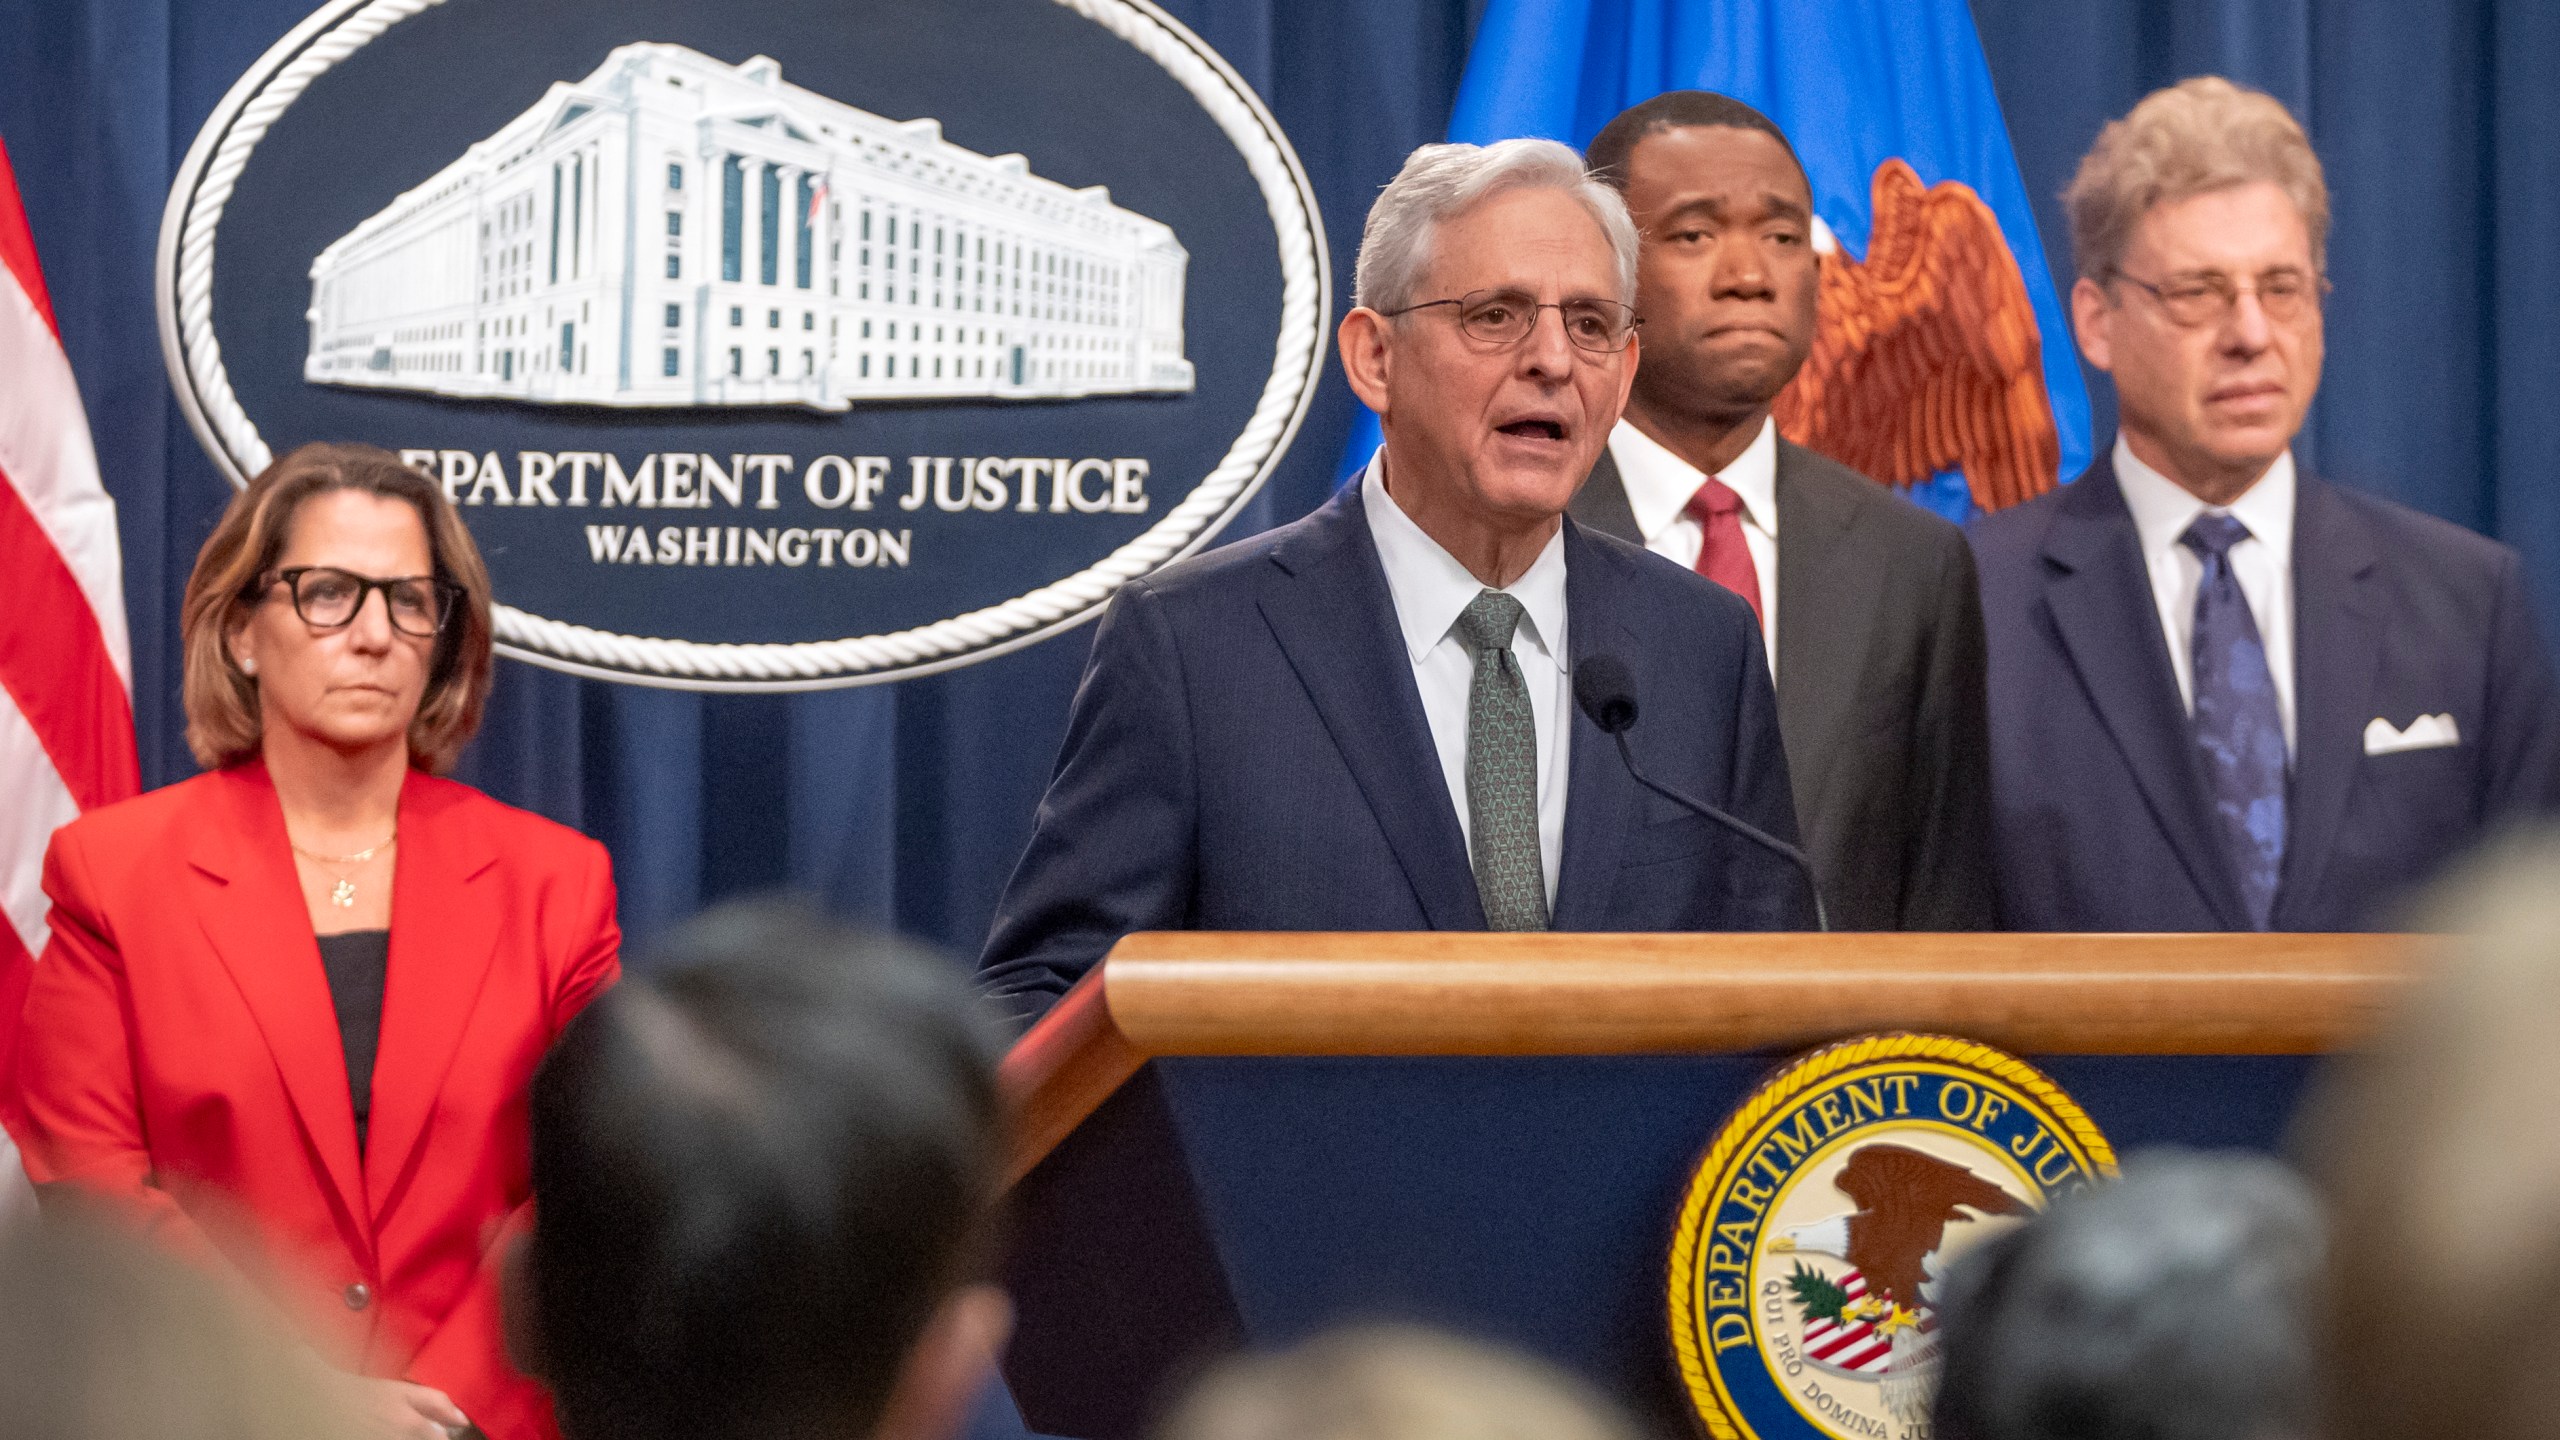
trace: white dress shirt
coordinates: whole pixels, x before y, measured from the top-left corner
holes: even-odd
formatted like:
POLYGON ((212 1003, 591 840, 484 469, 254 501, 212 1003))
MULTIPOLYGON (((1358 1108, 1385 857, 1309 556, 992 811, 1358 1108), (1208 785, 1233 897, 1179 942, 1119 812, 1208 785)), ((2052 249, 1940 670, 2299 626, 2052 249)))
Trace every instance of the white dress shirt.
MULTIPOLYGON (((1622 418, 1613 430, 1608 447, 1619 470, 1631 512, 1647 549, 1694 571, 1704 545, 1704 527, 1684 510, 1708 476, 1622 418)), ((1776 434, 1773 420, 1765 420, 1759 432, 1732 464, 1716 476, 1741 498, 1740 527, 1759 582, 1764 647, 1773 676, 1777 657, 1778 585, 1776 478, 1776 434)))
MULTIPOLYGON (((1370 464, 1361 482, 1364 509, 1384 570, 1429 727, 1462 832, 1472 844, 1465 764, 1473 658, 1454 630, 1459 617, 1486 587, 1400 508, 1383 484, 1384 450, 1370 464)), ((1503 589, 1519 601, 1525 613, 1511 645, 1532 709, 1536 750, 1540 856, 1548 907, 1555 905, 1569 783, 1570 683, 1565 641, 1567 633, 1566 568, 1560 530, 1523 575, 1503 589)))
POLYGON ((2228 551, 2232 571, 2251 609, 2273 682, 2289 757, 2294 752, 2296 731, 2292 542, 2298 486, 2294 461, 2288 449, 2229 507, 2213 507, 2136 457, 2120 433, 2113 449, 2112 466, 2133 519, 2182 701, 2190 717, 2194 711, 2192 636, 2204 562, 2179 539, 2198 516, 2209 512, 2236 517, 2251 533, 2228 551))

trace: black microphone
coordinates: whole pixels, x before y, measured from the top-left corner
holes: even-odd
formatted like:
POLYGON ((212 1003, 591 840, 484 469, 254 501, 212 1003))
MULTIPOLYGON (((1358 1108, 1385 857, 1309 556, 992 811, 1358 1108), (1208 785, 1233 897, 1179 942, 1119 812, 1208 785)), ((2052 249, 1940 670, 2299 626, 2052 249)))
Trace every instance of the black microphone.
POLYGON ((1811 863, 1802 850, 1735 816, 1654 781, 1637 766, 1625 735, 1639 716, 1632 673, 1623 661, 1608 654, 1585 658, 1573 668, 1573 690, 1578 707, 1604 733, 1612 736, 1631 777, 1645 788, 1740 835, 1790 863, 1801 874, 1813 904, 1819 930, 1828 933, 1830 927, 1811 863))

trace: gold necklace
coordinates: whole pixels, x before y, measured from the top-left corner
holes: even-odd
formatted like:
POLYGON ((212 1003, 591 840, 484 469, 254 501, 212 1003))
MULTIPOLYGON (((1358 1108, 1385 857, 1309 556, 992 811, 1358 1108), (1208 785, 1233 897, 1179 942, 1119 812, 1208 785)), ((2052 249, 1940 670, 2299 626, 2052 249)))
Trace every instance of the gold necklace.
POLYGON ((344 856, 331 857, 319 855, 304 848, 288 839, 289 847, 298 855, 324 868, 337 882, 330 895, 331 902, 340 908, 353 908, 357 891, 352 879, 330 866, 364 864, 396 840, 396 828, 392 835, 370 847, 344 856))

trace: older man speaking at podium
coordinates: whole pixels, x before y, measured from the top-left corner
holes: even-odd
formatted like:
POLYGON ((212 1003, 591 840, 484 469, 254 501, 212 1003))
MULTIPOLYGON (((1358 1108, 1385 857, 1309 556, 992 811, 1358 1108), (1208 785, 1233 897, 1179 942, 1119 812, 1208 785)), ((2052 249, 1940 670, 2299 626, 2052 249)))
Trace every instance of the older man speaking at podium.
POLYGON ((1621 412, 1636 364, 1635 232, 1622 202, 1559 143, 1518 140, 1419 149, 1369 212, 1339 344, 1350 385, 1380 417, 1385 444, 1360 480, 1307 518, 1129 583, 1102 619, 1035 833, 998 909, 979 979, 1021 1017, 1036 1016, 1131 930, 1692 930, 1781 928, 1808 923, 1804 890, 1782 860, 1636 784, 1610 738, 1574 705, 1573 666, 1607 656, 1632 670, 1640 709, 1682 717, 1627 733, 1635 760, 1652 780, 1792 842, 1797 833, 1760 634, 1749 606, 1710 580, 1563 518, 1621 412))

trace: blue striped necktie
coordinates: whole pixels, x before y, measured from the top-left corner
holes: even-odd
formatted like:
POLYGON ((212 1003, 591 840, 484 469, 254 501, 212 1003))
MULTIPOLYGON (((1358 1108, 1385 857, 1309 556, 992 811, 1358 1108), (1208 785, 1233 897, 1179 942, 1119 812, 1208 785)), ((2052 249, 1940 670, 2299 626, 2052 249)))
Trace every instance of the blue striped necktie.
POLYGON ((2224 842, 2232 859, 2253 929, 2269 929, 2287 836, 2287 751, 2270 667, 2255 618, 2231 568, 2229 551, 2251 533, 2233 516, 2207 513, 2196 518, 2179 542, 2201 558, 2203 571, 2195 605, 2192 649, 2194 696, 2193 729, 2205 766, 2224 842))

